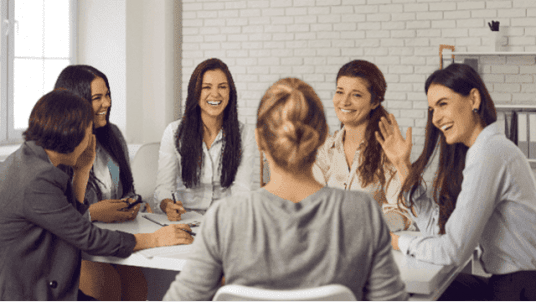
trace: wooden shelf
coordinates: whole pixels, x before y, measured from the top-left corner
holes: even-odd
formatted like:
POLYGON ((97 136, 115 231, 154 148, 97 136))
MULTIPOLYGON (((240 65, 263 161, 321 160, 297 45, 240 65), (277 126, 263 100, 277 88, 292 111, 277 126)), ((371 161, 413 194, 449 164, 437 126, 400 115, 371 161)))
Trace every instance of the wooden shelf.
POLYGON ((532 112, 536 111, 536 105, 524 104, 495 104, 496 109, 499 111, 515 111, 528 112, 532 112))
POLYGON ((506 52, 508 51, 502 52, 459 52, 453 51, 455 52, 447 52, 443 53, 443 56, 452 55, 468 56, 472 55, 477 56, 536 56, 536 52, 506 52))

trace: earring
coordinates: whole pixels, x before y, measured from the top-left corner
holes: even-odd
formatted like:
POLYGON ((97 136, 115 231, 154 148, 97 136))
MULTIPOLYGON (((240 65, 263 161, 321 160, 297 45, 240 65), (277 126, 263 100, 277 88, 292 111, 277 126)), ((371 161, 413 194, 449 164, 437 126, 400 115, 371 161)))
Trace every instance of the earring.
POLYGON ((472 111, 475 113, 479 112, 478 111, 477 107, 476 109, 475 107, 472 111))

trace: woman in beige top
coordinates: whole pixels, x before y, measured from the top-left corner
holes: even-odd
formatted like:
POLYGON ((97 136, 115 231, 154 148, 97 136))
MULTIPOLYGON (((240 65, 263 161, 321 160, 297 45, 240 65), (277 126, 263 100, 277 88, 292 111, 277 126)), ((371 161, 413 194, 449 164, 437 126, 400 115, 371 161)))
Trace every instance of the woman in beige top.
POLYGON ((347 190, 357 190, 369 192, 381 206, 391 231, 408 230, 415 229, 407 210, 397 205, 397 197, 400 190, 400 182, 397 175, 396 170, 386 157, 380 145, 375 138, 374 133, 379 130, 378 124, 382 116, 387 117, 388 113, 381 104, 384 100, 387 85, 384 76, 377 66, 369 62, 361 60, 354 60, 341 67, 336 78, 336 91, 333 98, 334 109, 338 118, 341 122, 341 129, 327 139, 323 146, 319 148, 313 172, 317 181, 326 185, 347 190))

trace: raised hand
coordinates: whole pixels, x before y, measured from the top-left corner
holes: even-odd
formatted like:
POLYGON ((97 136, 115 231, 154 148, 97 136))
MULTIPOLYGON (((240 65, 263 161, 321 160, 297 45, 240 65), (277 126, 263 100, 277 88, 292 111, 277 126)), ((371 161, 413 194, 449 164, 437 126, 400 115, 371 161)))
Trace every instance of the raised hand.
POLYGON ((384 117, 382 117, 379 123, 379 127, 381 132, 381 136, 377 131, 375 134, 376 138, 382 147, 390 162, 396 165, 399 163, 409 161, 412 147, 412 131, 411 127, 408 128, 406 134, 406 139, 404 139, 402 135, 396 120, 392 114, 388 114, 389 121, 384 117))
POLYGON ((412 131, 411 127, 408 128, 406 134, 406 139, 404 139, 394 115, 390 114, 388 115, 389 120, 384 117, 382 117, 379 123, 379 126, 381 134, 377 132, 375 134, 377 140, 380 144, 390 162, 397 168, 402 183, 407 175, 411 166, 410 159, 412 144, 412 131))

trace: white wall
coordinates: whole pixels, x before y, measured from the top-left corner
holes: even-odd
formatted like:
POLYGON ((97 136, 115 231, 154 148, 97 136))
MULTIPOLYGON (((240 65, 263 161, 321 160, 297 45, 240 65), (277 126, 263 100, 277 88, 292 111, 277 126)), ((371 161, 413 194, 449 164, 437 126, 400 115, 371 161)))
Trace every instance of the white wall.
POLYGON ((180 3, 172 0, 153 0, 149 1, 137 0, 79 0, 78 9, 78 64, 89 64, 104 72, 110 81, 113 105, 110 120, 119 126, 129 143, 142 143, 159 141, 166 124, 179 117, 180 73, 180 45, 177 36, 180 31, 178 24, 180 24, 180 3))
POLYGON ((125 59, 126 55, 126 9, 126 0, 116 0, 112 1, 102 0, 79 0, 78 5, 78 48, 77 63, 91 65, 103 72, 108 78, 113 100, 113 106, 110 117, 110 120, 120 128, 124 132, 126 128, 126 63, 125 59))
MULTIPOLYGON (((246 1, 228 0, 183 0, 182 91, 185 99, 188 79, 196 65, 209 57, 218 57, 228 64, 238 88, 240 119, 254 125, 256 111, 260 98, 268 87, 278 78, 291 76, 300 78, 311 84, 323 101, 331 128, 339 127, 332 103, 336 73, 343 64, 354 59, 364 59, 375 63, 384 73, 388 85, 385 107, 396 116, 404 134, 407 127, 413 127, 413 160, 421 151, 424 143, 427 103, 424 91, 425 78, 439 67, 439 44, 456 45, 457 51, 487 51, 489 42, 487 21, 496 20, 508 27, 509 43, 507 50, 536 52, 536 1, 532 0, 296 0, 250 0, 246 1)), ((534 56, 518 57, 500 57, 480 56, 480 71, 496 103, 536 103, 536 62, 534 56)))

